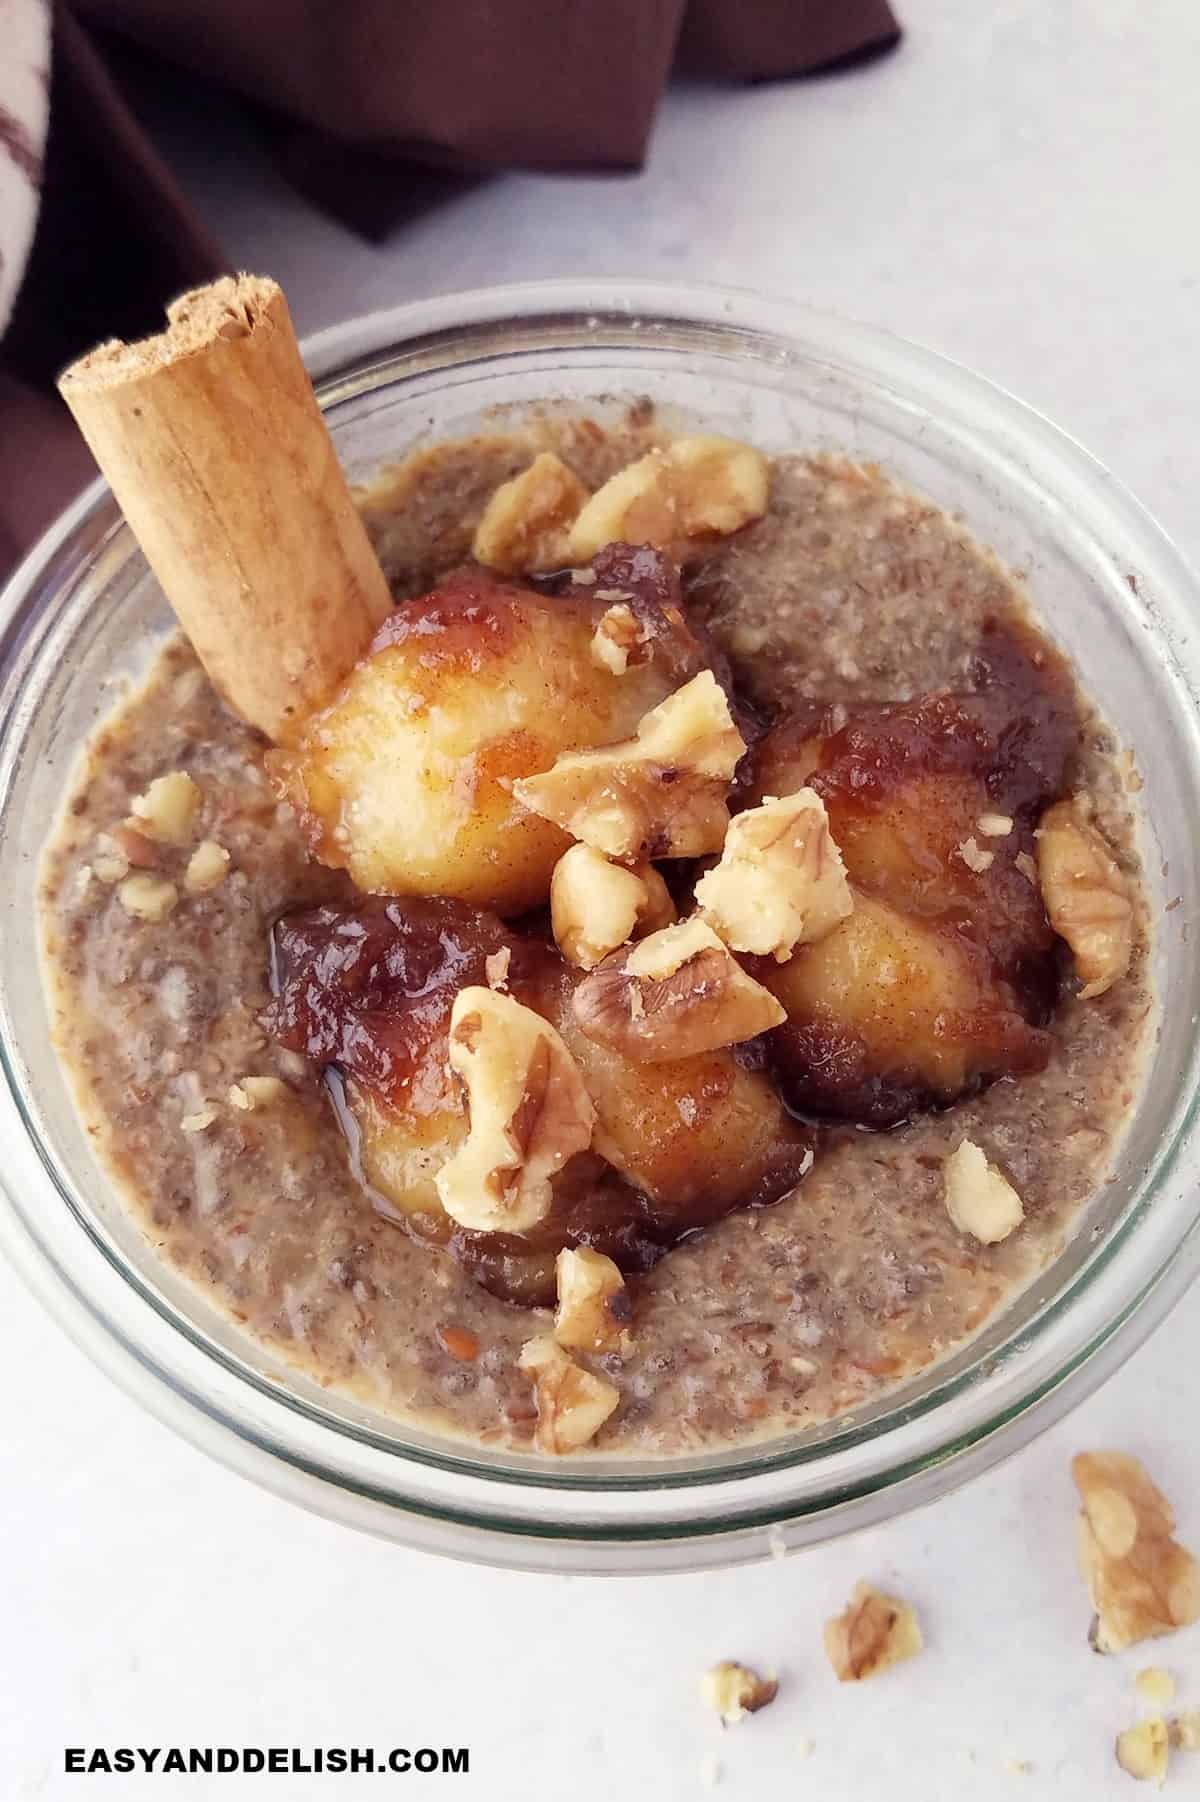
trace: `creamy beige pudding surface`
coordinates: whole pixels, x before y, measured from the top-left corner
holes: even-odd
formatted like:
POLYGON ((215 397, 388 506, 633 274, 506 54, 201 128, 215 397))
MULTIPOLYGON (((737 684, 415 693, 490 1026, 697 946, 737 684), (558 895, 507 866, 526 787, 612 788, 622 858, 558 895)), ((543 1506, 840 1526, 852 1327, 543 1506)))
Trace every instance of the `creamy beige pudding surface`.
MULTIPOLYGON (((793 789, 815 765, 802 746, 862 730, 846 768, 828 763, 825 794, 865 929, 901 883, 912 914, 959 940, 994 903, 1020 1008, 970 1023, 987 1048, 959 1066, 941 1047, 915 1072, 892 1044, 881 1075, 841 1028, 791 1022, 729 1055, 717 1076, 678 1094, 683 1148, 734 1104, 734 1079, 783 1088, 786 1148, 758 1160, 754 1206, 711 1205, 697 1188, 668 1228, 661 1206, 627 1234, 596 1238, 628 1271, 627 1311, 612 1350, 570 1355, 620 1394, 591 1445, 605 1452, 671 1454, 793 1431, 865 1402, 959 1346, 1060 1250, 1107 1167, 1137 1087, 1153 1014, 1133 836, 1131 767, 1051 649, 1031 629, 1018 585, 950 519, 870 470, 796 456, 773 462, 766 517, 688 554, 682 589, 689 619, 735 694, 751 757, 739 770, 734 808, 793 789), (1120 868, 1133 919, 1133 958, 1102 993, 1079 998, 1082 973, 1043 915, 1033 830, 1046 803, 1082 793, 1120 868), (946 1159, 966 1140, 978 1145, 1024 1209, 1015 1231, 986 1244, 948 1209, 946 1159), (944 805, 937 779, 977 780, 986 736, 992 799, 932 864, 920 814, 944 805), (856 768, 892 771, 896 744, 909 759, 887 838, 858 837, 856 768), (873 703, 914 703, 919 711, 879 713, 873 703)), ((318 1063, 359 1071, 352 1054, 301 1055, 296 1020, 306 979, 295 942, 276 932, 277 982, 295 978, 290 1026, 272 999, 269 947, 279 917, 324 903, 342 931, 363 900, 347 875, 312 860, 313 824, 279 799, 260 737, 225 709, 183 640, 164 647, 146 682, 97 733, 45 860, 43 937, 58 1038, 101 1153, 155 1246, 251 1334, 325 1384, 450 1434, 522 1447, 535 1441, 539 1395, 521 1349, 551 1326, 545 1284, 553 1253, 456 1234, 359 1181, 342 1088, 318 1063), (196 784, 157 820, 149 785, 178 771, 196 784)), ((473 531, 493 491, 551 443, 590 490, 653 442, 655 423, 645 408, 619 433, 582 421, 448 446, 414 457, 358 499, 396 597, 419 596, 469 556, 473 531)), ((449 924, 420 922, 421 945, 501 940, 456 914, 449 924)), ((750 955, 745 967, 792 1011, 792 993, 773 958, 750 955)), ((896 937, 872 943, 870 979, 892 980, 896 937)), ((666 866, 682 915, 700 863, 666 866)), ((613 1173, 588 1152, 578 1183, 602 1189, 613 1173)), ((552 947, 544 914, 511 929, 552 947)))

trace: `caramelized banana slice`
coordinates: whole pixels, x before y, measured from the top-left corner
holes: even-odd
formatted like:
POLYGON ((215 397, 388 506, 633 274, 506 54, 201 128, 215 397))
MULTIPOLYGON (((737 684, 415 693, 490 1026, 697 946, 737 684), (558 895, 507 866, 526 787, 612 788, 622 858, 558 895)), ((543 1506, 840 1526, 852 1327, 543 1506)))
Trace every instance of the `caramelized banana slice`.
MULTIPOLYGON (((553 867, 570 842, 558 825, 521 806, 513 796, 513 781, 549 767, 560 753, 619 740, 677 684, 679 656, 673 624, 646 603, 661 633, 649 658, 618 676, 594 662, 589 647, 606 604, 574 593, 551 598, 478 571, 466 571, 431 594, 398 607, 329 707, 309 721, 294 748, 269 754, 268 762, 281 793, 297 807, 316 856, 347 871, 366 892, 449 896, 514 914, 546 901, 553 867)), ((685 661, 698 650, 683 626, 685 661)))
POLYGON ((946 1102, 996 1076, 1045 1067, 1049 1044, 1047 1036, 1028 1024, 1003 986, 993 980, 983 956, 965 940, 902 914, 885 903, 859 893, 853 913, 821 941, 803 947, 782 967, 769 959, 749 960, 749 966, 785 1007, 788 1021, 769 1036, 770 1055, 790 1103, 803 1111, 883 1125, 902 1119, 918 1106, 946 1102))
POLYGON ((754 754, 750 792, 804 777, 824 802, 831 832, 854 886, 921 920, 950 927, 987 950, 1000 975, 1030 985, 1033 1011, 1045 1011, 1053 997, 1052 937, 1039 894, 1016 863, 1019 855, 1033 850, 1033 816, 1006 816, 1009 831, 995 836, 996 800, 990 776, 1001 754, 976 716, 952 698, 932 697, 901 707, 861 708, 835 730, 823 730, 801 715, 767 735, 754 754))
POLYGON ((786 793, 809 783, 825 803, 830 829, 855 887, 924 922, 951 930, 985 952, 997 977, 1011 986, 1032 1019, 1047 1017, 1058 992, 1053 937, 1038 890, 1026 874, 1039 812, 1061 790, 1077 723, 1070 674, 1062 660, 1018 628, 985 630, 969 694, 928 696, 902 704, 806 705, 762 739, 751 756, 746 797, 786 793))
POLYGON ((417 1236, 445 1245, 487 1288, 526 1305, 549 1305, 555 1299, 555 1256, 565 1246, 591 1246, 627 1270, 644 1269, 683 1234, 739 1206, 772 1202, 795 1184, 812 1163, 812 1134, 790 1119, 767 1076, 741 1067, 727 1049, 646 1067, 588 1038, 576 1020, 570 1001, 579 976, 550 945, 507 929, 497 918, 453 901, 408 899, 316 908, 283 918, 274 931, 274 966, 277 994, 264 1022, 280 1042, 330 1068, 344 1088, 344 1120, 363 1176, 383 1204, 417 1236), (505 992, 552 1023, 566 1044, 596 1113, 591 1151, 579 1152, 550 1178, 551 1200, 546 1215, 520 1234, 470 1231, 447 1218, 438 1192, 437 1175, 466 1140, 468 1118, 462 1094, 447 1069, 454 998, 466 987, 485 984, 489 962, 506 953, 505 992))

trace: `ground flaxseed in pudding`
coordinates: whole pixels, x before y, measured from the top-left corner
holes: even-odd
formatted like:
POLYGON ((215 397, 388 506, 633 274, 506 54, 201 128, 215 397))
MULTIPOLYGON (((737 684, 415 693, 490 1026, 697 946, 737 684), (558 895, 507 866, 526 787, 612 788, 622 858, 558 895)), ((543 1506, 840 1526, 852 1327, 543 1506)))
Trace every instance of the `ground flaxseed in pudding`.
MULTIPOLYGON (((1055 845, 1033 836, 1046 806, 1079 793, 1131 896, 1137 873, 1124 761, 1054 653, 1029 626, 1019 588, 955 523, 871 470, 795 456, 774 460, 765 516, 684 551, 684 636, 674 629, 661 558, 653 651, 646 571, 592 552, 547 512, 544 576, 502 578, 567 620, 609 616, 595 651, 631 697, 612 730, 584 722, 578 746, 624 741, 664 696, 715 669, 751 753, 738 767, 733 813, 813 782, 848 870, 855 911, 788 961, 732 944, 775 1023, 689 1084, 671 1062, 637 1064, 660 1109, 669 1102, 683 1126, 657 1197, 638 1190, 641 1147, 596 1136, 574 1159, 571 1196, 524 1236, 455 1225, 431 1201, 437 1170, 463 1142, 461 1081, 427 1060, 432 1011, 467 982, 553 1018, 603 1112, 611 1066, 639 1021, 617 1014, 634 912, 580 972, 554 952, 543 885, 521 854, 492 863, 504 925, 469 890, 428 885, 429 902, 365 903, 350 874, 313 860, 314 845, 372 889, 370 859, 321 821, 322 780, 345 780, 345 760, 308 765, 298 814, 296 749, 274 753, 220 701, 184 640, 166 645, 143 688, 98 733, 45 863, 45 954, 60 1043, 105 1157, 160 1252, 254 1335, 325 1384, 464 1437, 554 1449, 536 1422, 560 1353, 527 1354, 550 1331, 556 1249, 592 1243, 627 1273, 614 1325, 570 1349, 571 1365, 597 1378, 599 1451, 668 1454, 806 1427, 866 1401, 959 1346, 1059 1251, 1104 1174, 1136 1088, 1151 1015, 1143 913, 1135 901, 1128 971, 1091 998, 1042 910, 1055 845), (1003 984, 973 1010, 960 1046, 941 1018, 912 1064, 881 1066, 820 1010, 834 992, 862 1025, 861 967, 916 956, 918 985, 958 982, 958 941, 982 907, 1003 984), (1019 1197, 1020 1225, 994 1244, 956 1226, 946 1205, 946 1159, 968 1139, 1019 1197), (390 1123, 430 1081, 444 1085, 421 1118, 460 1117, 452 1140, 396 1138, 390 1123), (721 1120, 756 1122, 776 1083, 790 1105, 770 1145, 721 1120), (679 1174, 688 1144, 721 1146, 703 1181, 679 1174), (579 1035, 580 994, 596 998, 599 1039, 579 1035), (923 805, 952 836, 932 862, 923 805), (347 933, 376 960, 343 968, 347 933), (984 797, 959 821, 946 794, 984 797), (151 789, 181 771, 197 791, 151 789)), ((441 448, 412 460, 358 500, 394 593, 417 598, 463 561, 493 492, 554 449, 590 492, 656 441, 646 414, 623 435, 582 422, 441 448)), ((721 849, 700 836, 705 849, 652 861, 670 890, 616 878, 605 906, 661 910, 651 928, 690 915, 694 881, 721 849)), ((380 629, 397 655, 447 629, 438 607, 418 598, 380 629)), ((589 908, 587 882, 615 866, 593 847, 562 878, 555 909, 589 908)), ((531 809, 537 859, 553 864, 572 837, 531 809)), ((459 626, 497 592, 478 571, 454 600, 459 626)), ((429 679, 448 697, 474 652, 461 646, 429 679)), ((454 803, 487 819, 488 796, 477 780, 454 803)), ((700 776, 690 800, 710 820, 716 778, 700 776)), ((891 1003, 868 997, 867 1039, 891 1003)))

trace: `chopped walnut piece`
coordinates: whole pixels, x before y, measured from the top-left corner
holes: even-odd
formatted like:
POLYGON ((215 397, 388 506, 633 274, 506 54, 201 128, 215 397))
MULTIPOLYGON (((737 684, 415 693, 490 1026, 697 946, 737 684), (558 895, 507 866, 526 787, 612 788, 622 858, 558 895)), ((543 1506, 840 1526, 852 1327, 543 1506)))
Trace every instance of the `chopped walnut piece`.
POLYGON ((537 1410, 535 1442, 541 1451, 561 1455, 578 1449, 592 1439, 619 1404, 620 1393, 612 1384, 577 1365, 550 1335, 542 1335, 527 1342, 520 1353, 520 1367, 533 1377, 537 1410))
POLYGON ((237 1084, 231 1086, 228 1096, 230 1104, 241 1111, 252 1111, 258 1108, 273 1105, 288 1094, 288 1087, 280 1078, 269 1076, 246 1076, 237 1084))
POLYGON ((571 557, 583 563, 610 542, 648 544, 682 555, 692 539, 728 535, 765 514, 768 496, 768 467, 766 458, 752 447, 720 437, 704 435, 677 439, 664 449, 656 449, 617 473, 592 496, 574 521, 569 540, 571 557))
POLYGON ((211 1106, 206 1105, 182 1116, 180 1123, 182 1131, 188 1134, 200 1133, 213 1124, 217 1117, 217 1110, 211 1106))
POLYGON ((661 875, 648 863, 629 869, 617 864, 592 847, 578 842, 566 852, 554 869, 551 884, 551 917, 555 940, 568 961, 585 970, 593 969, 603 958, 641 932, 654 930, 675 919, 675 908, 661 875))
POLYGON ((773 956, 784 963, 798 945, 820 940, 853 911, 853 902, 841 855, 831 835, 824 802, 814 790, 805 788, 786 798, 771 797, 732 818, 719 863, 696 883, 695 900, 719 936, 735 951, 773 956))
POLYGON ((507 990, 508 976, 511 960, 511 947, 505 946, 485 957, 485 974, 489 988, 500 991, 507 990))
POLYGON ((923 1642, 918 1620, 911 1606, 876 1590, 866 1582, 858 1582, 847 1609, 826 1624, 824 1635, 825 1650, 839 1681, 860 1681, 920 1652, 923 1642))
POLYGON ((609 607, 598 623, 590 645, 590 654, 594 662, 616 675, 624 675, 632 660, 636 665, 648 656, 649 634, 643 630, 631 606, 623 601, 609 607))
POLYGON ((195 816, 202 802, 202 792, 190 775, 183 771, 174 771, 152 781, 145 793, 134 798, 131 810, 140 828, 161 842, 177 846, 187 843, 195 816))
POLYGON ((1014 860, 1014 865, 1030 883, 1036 886, 1039 881, 1037 865, 1032 856, 1027 852, 1022 851, 1017 854, 1014 860))
POLYGON ((557 1343, 566 1348, 598 1353, 618 1349, 631 1314, 630 1297, 620 1270, 612 1259, 588 1247, 561 1249, 556 1258, 557 1305, 553 1335, 557 1343))
POLYGON ((1172 1718, 1167 1725, 1172 1746, 1182 1750, 1193 1751, 1200 1751, 1200 1710, 1187 1710, 1172 1718))
POLYGON ((725 1725, 733 1725, 771 1703, 777 1695, 779 1686, 777 1679, 760 1677, 756 1672, 733 1661, 723 1661, 702 1674, 701 1685, 703 1698, 708 1707, 718 1714, 725 1725))
POLYGON ((545 1217, 552 1199, 551 1179, 575 1153, 588 1148, 595 1115, 577 1066, 556 1030, 544 1018, 506 995, 478 985, 461 989, 452 1007, 449 1040, 449 1067, 463 1080, 468 1100, 469 1128, 467 1139, 439 1171, 434 1181, 445 1211, 462 1226, 479 1231, 526 1232, 545 1217))
POLYGON ((977 829, 984 837, 1006 837, 1013 831, 1014 823, 1012 816, 989 812, 985 812, 979 816, 976 822, 977 829))
POLYGON ((729 822, 727 790, 746 746, 731 717, 726 696, 710 671, 703 671, 642 717, 634 738, 594 750, 562 753, 548 771, 513 783, 513 793, 522 804, 608 856, 623 860, 700 856, 721 849, 729 822))
POLYGON ((652 934, 635 947, 614 953, 587 975, 576 989, 571 1003, 579 1026, 589 1037, 638 1062, 667 1062, 747 1040, 783 1022, 787 1015, 774 996, 745 973, 719 937, 701 918, 695 917, 652 934))
POLYGON ((174 884, 168 880, 141 873, 128 875, 120 884, 117 890, 118 901, 128 914, 144 921, 156 923, 165 920, 178 903, 178 892, 174 884))
POLYGON ((112 837, 102 833, 97 839, 91 865, 94 875, 102 882, 112 886, 121 881, 129 874, 131 866, 128 857, 112 837))
POLYGON ((184 889, 193 896, 208 893, 221 884, 227 874, 230 864, 230 853, 213 839, 205 839, 194 850, 186 867, 184 878, 184 889))
POLYGON ((528 467, 493 492, 476 529, 472 552, 479 563, 504 573, 532 572, 562 567, 568 560, 568 528, 588 499, 588 491, 567 465, 551 452, 541 452, 528 467))
POLYGON ((1159 1708, 1166 1707, 1175 1697, 1175 1682, 1170 1672, 1161 1666, 1145 1667, 1137 1673, 1135 1679, 1135 1686, 1138 1696, 1143 1700, 1159 1708))
POLYGON ((1161 1785, 1167 1774, 1169 1759, 1169 1736, 1166 1722, 1160 1716, 1151 1716, 1118 1734, 1115 1747, 1117 1761, 1123 1771, 1138 1781, 1153 1781, 1161 1785))
POLYGON ((959 845, 958 854, 965 865, 975 873, 982 874, 992 867, 996 853, 981 849, 974 837, 970 836, 959 845))
POLYGON ((1133 945, 1133 908, 1128 885, 1105 839, 1090 820, 1085 800, 1079 797, 1054 804, 1043 814, 1035 836, 1038 873, 1047 914, 1054 929, 1069 945, 1081 986, 1080 999, 1094 998, 1104 993, 1128 971, 1133 945))
POLYGON ((1096 1614, 1090 1637, 1096 1651, 1115 1653, 1149 1638, 1161 1636, 1200 1619, 1200 1565, 1173 1537, 1174 1513, 1137 1458, 1117 1452, 1092 1452, 1076 1455, 1071 1471, 1083 1502, 1078 1524, 1079 1558, 1096 1614))
POLYGON ((668 447, 667 456, 676 471, 675 486, 682 522, 689 537, 728 536, 766 513, 769 495, 769 466, 765 455, 747 444, 715 435, 696 435, 675 439, 668 447))
POLYGON ((952 1222, 959 1231, 971 1235, 984 1244, 997 1243, 1008 1237, 1024 1220, 1024 1210, 1020 1196, 996 1166, 989 1162, 981 1148, 968 1139, 963 1139, 955 1150, 946 1157, 943 1168, 945 1205, 952 1222))

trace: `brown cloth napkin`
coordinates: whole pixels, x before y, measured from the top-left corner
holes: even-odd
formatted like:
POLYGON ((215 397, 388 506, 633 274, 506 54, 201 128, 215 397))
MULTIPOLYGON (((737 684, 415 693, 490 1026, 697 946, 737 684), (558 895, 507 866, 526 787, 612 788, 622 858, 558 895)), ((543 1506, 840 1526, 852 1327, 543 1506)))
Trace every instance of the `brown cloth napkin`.
POLYGON ((285 169, 296 185, 363 235, 378 237, 456 183, 507 167, 636 169, 645 155, 659 98, 672 71, 711 79, 760 80, 797 76, 887 49, 900 34, 887 0, 470 0, 75 0, 56 0, 50 124, 38 227, 16 308, 0 350, 0 569, 31 541, 87 475, 88 462, 52 395, 53 376, 63 364, 103 337, 153 330, 170 295, 218 273, 224 261, 137 121, 121 87, 121 43, 126 40, 242 94, 262 108, 285 169))

